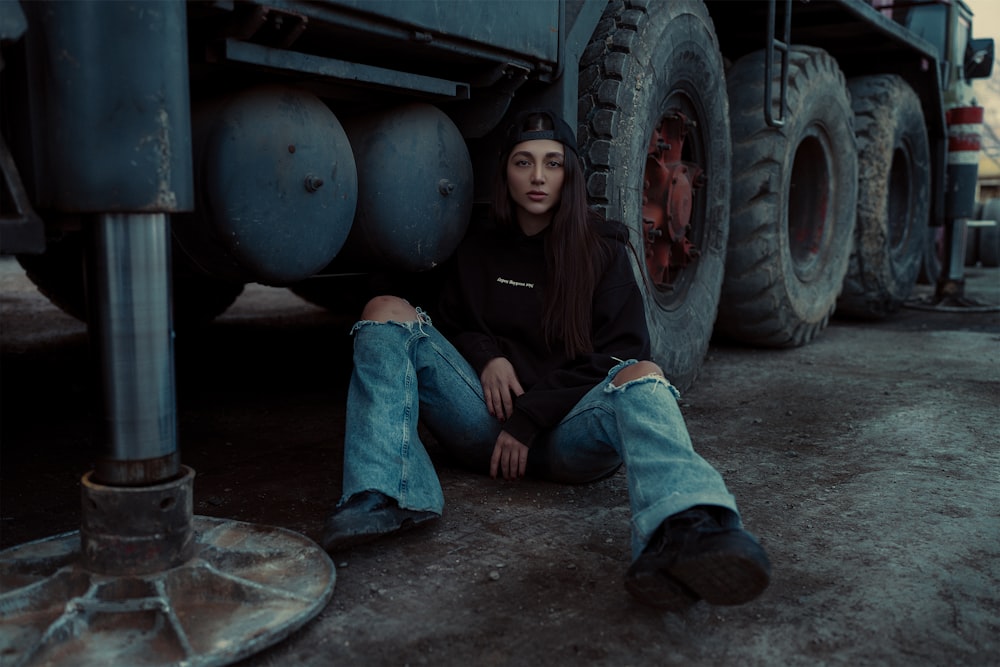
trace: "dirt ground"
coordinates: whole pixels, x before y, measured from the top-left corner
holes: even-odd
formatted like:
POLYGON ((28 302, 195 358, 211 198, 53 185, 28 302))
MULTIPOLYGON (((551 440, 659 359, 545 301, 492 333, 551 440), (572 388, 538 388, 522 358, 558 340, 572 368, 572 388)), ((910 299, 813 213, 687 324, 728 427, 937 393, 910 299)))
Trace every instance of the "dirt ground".
MULTIPOLYGON (((448 505, 440 523, 338 556, 335 596, 319 616, 285 641, 240 663, 246 667, 301 665, 1000 665, 1000 313, 940 313, 908 308, 883 323, 834 322, 812 345, 789 351, 762 350, 715 342, 696 386, 684 395, 682 407, 697 449, 722 472, 741 507, 747 525, 768 549, 775 569, 772 584, 761 598, 740 608, 697 606, 683 615, 662 614, 631 601, 621 582, 629 563, 627 494, 623 475, 576 488, 528 480, 514 485, 460 471, 436 453, 448 505)), ((350 364, 348 324, 282 290, 252 286, 227 313, 204 330, 179 336, 176 351, 181 460, 196 470, 195 514, 281 526, 318 539, 325 516, 339 495, 344 403, 350 364)), ((93 465, 92 385, 84 326, 53 309, 24 279, 15 262, 0 259, 0 379, 2 383, 0 546, 6 547, 79 528, 79 477, 93 465)), ((1000 271, 970 267, 966 295, 1000 304, 1000 271)))

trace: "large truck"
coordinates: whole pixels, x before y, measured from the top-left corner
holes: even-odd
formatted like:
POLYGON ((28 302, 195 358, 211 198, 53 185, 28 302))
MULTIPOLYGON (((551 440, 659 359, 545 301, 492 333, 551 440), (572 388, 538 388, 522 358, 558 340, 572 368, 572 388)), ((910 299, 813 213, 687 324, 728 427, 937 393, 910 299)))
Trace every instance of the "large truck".
POLYGON ((949 114, 969 106, 969 80, 990 74, 994 42, 972 37, 971 12, 961 0, 740 0, 388 0, 156 2, 0 2, 3 201, 0 252, 17 255, 28 275, 55 304, 95 325, 99 299, 104 310, 142 307, 142 296, 121 296, 107 286, 166 273, 173 314, 159 324, 182 329, 220 314, 249 282, 287 286, 310 301, 341 310, 354 309, 376 290, 408 288, 443 264, 487 204, 501 126, 518 110, 550 106, 576 125, 592 205, 630 228, 656 359, 680 388, 692 385, 713 333, 764 346, 802 346, 823 330, 834 310, 878 318, 899 307, 914 284, 932 229, 972 216, 967 177, 949 158, 949 114), (122 252, 130 256, 126 277, 93 276, 122 252), (151 257, 167 245, 165 261, 151 257))
POLYGON ((56 304, 86 321, 100 374, 101 452, 81 483, 81 531, 4 550, 0 570, 8 589, 1 614, 14 665, 126 663, 226 665, 281 639, 321 610, 333 592, 334 565, 321 549, 289 531, 193 516, 193 471, 179 463, 172 338, 223 312, 248 282, 288 287, 311 301, 352 314, 376 290, 432 294, 447 260, 470 226, 487 214, 501 128, 518 110, 549 106, 575 125, 592 206, 627 225, 637 251, 634 268, 644 292, 654 357, 681 389, 694 382, 713 332, 768 347, 804 345, 824 328, 835 309, 875 318, 891 312, 908 296, 934 225, 945 230, 942 283, 960 284, 962 223, 973 215, 979 109, 968 94, 968 80, 991 72, 994 42, 972 39, 970 10, 959 0, 811 0, 704 2, 700 0, 248 0, 83 0, 66 2, 0 2, 0 253, 16 255, 31 280, 56 304))

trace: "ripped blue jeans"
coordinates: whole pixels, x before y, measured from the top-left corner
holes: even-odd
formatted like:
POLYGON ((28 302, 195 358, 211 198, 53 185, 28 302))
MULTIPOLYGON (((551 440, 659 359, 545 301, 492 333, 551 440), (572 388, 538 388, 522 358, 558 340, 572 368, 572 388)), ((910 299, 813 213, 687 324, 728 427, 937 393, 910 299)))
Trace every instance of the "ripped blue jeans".
MULTIPOLYGON (((501 423, 488 413, 477 373, 444 336, 433 327, 427 314, 418 309, 420 319, 411 323, 359 321, 354 328, 354 363, 347 404, 342 502, 359 491, 376 490, 396 499, 403 508, 441 513, 445 504, 442 489, 430 458, 418 436, 419 419, 447 451, 472 470, 486 474, 501 423)), ((716 505, 736 511, 735 501, 718 472, 694 451, 678 405, 676 389, 660 376, 643 377, 614 387, 614 374, 636 360, 621 362, 573 407, 557 426, 532 444, 528 461, 529 475, 564 483, 584 483, 604 478, 624 463, 630 499, 633 558, 638 556, 664 518, 696 505, 716 505)))

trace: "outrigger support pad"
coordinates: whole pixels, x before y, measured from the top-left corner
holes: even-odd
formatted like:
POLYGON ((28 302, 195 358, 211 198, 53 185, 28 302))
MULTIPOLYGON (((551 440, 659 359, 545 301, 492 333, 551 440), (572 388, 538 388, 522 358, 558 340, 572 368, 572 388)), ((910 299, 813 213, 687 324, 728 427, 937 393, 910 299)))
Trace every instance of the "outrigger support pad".
POLYGON ((336 570, 328 555, 310 539, 289 530, 193 515, 193 470, 180 464, 177 445, 170 288, 170 234, 166 214, 100 214, 89 229, 89 331, 101 369, 106 450, 93 471, 82 477, 82 529, 0 551, 0 662, 6 667, 103 667, 125 665, 204 667, 230 664, 278 642, 318 614, 332 597, 336 570))
POLYGON ((332 598, 336 570, 328 555, 310 539, 289 530, 196 515, 191 522, 191 558, 178 565, 156 572, 106 575, 87 568, 80 543, 106 546, 116 542, 120 550, 109 559, 94 553, 99 567, 133 568, 124 555, 130 543, 147 554, 153 542, 152 535, 104 535, 96 542, 77 531, 23 544, 0 552, 0 658, 6 667, 48 666, 103 667, 110 665, 180 665, 202 667, 232 664, 282 640, 316 616, 332 598))

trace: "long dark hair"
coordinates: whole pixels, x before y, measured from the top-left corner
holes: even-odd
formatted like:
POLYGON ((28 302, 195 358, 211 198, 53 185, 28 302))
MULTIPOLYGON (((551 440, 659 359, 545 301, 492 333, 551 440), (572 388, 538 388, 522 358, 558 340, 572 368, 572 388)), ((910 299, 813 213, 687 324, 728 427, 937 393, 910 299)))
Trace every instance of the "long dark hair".
MULTIPOLYGON (((561 342, 568 358, 593 351, 592 331, 592 308, 594 291, 610 250, 598 231, 599 214, 589 209, 582 166, 573 148, 564 145, 564 180, 559 203, 554 212, 545 243, 547 266, 547 286, 543 308, 543 333, 550 348, 554 348, 561 342)), ((501 157, 495 184, 493 218, 499 228, 516 228, 515 207, 509 193, 507 174, 507 163, 510 153, 508 149, 501 157)), ((526 116, 519 131, 553 130, 553 121, 545 112, 526 116)))

